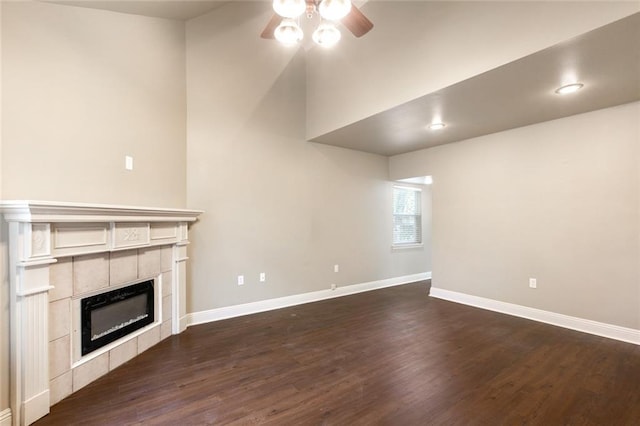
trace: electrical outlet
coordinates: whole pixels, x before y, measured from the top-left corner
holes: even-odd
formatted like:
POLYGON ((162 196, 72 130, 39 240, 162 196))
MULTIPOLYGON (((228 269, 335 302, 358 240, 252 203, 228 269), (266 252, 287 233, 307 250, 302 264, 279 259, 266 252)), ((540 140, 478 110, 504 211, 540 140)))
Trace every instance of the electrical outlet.
POLYGON ((334 266, 334 271, 335 273, 339 272, 339 266, 340 265, 336 264, 334 266))
POLYGON ((336 284, 331 284, 331 290, 336 290, 337 287, 336 284))
POLYGON ((259 277, 259 281, 261 282, 265 282, 266 280, 266 273, 262 272, 264 273, 260 273, 259 277))
POLYGON ((535 278, 530 278, 529 281, 529 287, 532 288, 537 288, 537 279, 535 278))
POLYGON ((126 155, 128 156, 125 156, 125 169, 130 171, 133 170, 133 158, 134 157, 126 155))
POLYGON ((238 275, 237 279, 237 283, 240 287, 240 285, 244 285, 244 276, 242 275, 238 275))

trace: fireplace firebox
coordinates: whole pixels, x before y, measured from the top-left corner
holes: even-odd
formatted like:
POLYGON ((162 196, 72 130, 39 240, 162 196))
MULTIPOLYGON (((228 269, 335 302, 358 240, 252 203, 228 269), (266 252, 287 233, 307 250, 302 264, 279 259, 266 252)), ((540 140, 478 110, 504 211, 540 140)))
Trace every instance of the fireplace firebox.
POLYGON ((81 352, 83 356, 139 329, 154 322, 154 279, 143 282, 82 299, 81 304, 81 352))

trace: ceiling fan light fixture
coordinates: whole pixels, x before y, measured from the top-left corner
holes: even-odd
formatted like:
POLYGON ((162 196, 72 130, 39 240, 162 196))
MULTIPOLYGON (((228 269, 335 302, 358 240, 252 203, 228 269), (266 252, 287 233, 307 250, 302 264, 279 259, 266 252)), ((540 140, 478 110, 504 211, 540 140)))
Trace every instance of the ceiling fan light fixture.
POLYGON ((273 8, 276 13, 281 16, 285 18, 295 18, 299 16, 304 13, 307 7, 305 0, 273 0, 273 8))
POLYGON ((352 5, 350 0, 322 0, 319 4, 318 9, 320 14, 323 18, 328 20, 335 21, 339 20, 345 17, 351 10, 352 5))
POLYGON ((579 90, 585 86, 581 83, 572 83, 563 86, 555 90, 555 93, 560 95, 564 95, 577 92, 579 90))
POLYGON ((322 22, 318 27, 312 34, 312 38, 314 42, 323 47, 329 48, 335 45, 341 38, 341 34, 339 30, 335 26, 335 25, 329 22, 322 22))
POLYGON ((293 19, 285 18, 275 30, 274 32, 274 36, 277 40, 283 44, 288 45, 295 45, 303 39, 304 35, 302 30, 299 26, 293 19))

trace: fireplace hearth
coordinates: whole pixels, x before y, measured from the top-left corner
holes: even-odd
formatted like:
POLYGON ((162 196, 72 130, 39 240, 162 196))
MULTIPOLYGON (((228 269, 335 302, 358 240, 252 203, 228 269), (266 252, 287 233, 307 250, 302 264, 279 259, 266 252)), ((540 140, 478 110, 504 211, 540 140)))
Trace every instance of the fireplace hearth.
POLYGON ((81 352, 83 356, 154 322, 154 280, 148 280, 143 282, 81 299, 81 352))

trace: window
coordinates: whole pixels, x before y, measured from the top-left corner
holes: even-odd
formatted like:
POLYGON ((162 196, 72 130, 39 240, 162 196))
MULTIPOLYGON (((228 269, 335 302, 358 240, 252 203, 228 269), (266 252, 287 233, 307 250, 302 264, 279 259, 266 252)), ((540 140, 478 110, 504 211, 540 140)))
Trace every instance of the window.
POLYGON ((422 244, 422 239, 421 195, 421 190, 418 188, 394 186, 393 191, 393 245, 397 246, 422 244))

